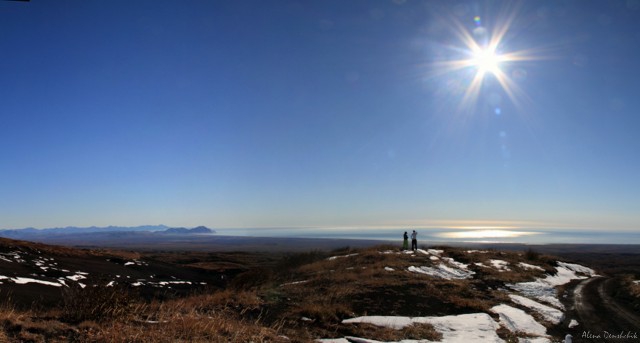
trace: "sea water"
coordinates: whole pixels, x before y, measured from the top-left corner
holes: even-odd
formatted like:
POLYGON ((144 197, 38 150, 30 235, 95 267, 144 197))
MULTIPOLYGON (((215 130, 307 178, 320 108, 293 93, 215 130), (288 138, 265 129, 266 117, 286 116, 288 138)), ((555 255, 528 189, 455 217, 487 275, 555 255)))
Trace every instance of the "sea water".
POLYGON ((233 236, 270 237, 311 238, 347 239, 396 240, 402 239, 402 235, 406 231, 410 234, 415 229, 418 233, 418 240, 434 242, 463 242, 486 243, 556 244, 640 244, 640 232, 630 231, 563 229, 530 229, 522 228, 518 229, 480 230, 476 229, 472 230, 433 228, 426 228, 405 228, 249 228, 217 229, 215 234, 233 236))

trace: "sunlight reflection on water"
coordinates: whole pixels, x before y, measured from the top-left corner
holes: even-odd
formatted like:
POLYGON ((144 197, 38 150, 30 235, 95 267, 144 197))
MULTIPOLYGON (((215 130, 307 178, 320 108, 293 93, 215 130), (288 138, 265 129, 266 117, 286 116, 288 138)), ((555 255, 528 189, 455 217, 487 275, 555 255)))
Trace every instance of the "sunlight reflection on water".
POLYGON ((382 229, 362 228, 253 228, 231 229, 216 229, 217 235, 263 237, 327 238, 332 239, 358 239, 396 241, 402 239, 402 235, 406 230, 409 234, 413 230, 417 230, 419 242, 477 242, 539 244, 557 244, 561 243, 574 244, 640 244, 640 232, 625 231, 566 229, 544 229, 522 228, 499 229, 489 228, 463 229, 406 227, 408 228, 386 228, 382 229))
POLYGON ((446 238, 461 239, 476 239, 499 238, 516 238, 529 235, 533 235, 542 234, 538 232, 526 231, 503 230, 499 229, 493 229, 489 230, 471 230, 441 233, 440 237, 446 238))

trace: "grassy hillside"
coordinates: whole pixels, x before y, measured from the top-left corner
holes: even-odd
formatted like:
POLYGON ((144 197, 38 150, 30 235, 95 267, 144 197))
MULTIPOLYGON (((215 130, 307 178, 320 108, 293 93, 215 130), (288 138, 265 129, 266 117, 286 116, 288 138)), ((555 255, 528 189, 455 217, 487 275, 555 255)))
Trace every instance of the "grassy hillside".
MULTIPOLYGON (((70 249, 5 240, 0 247, 7 261, 0 261, 5 271, 16 273, 41 266, 31 261, 56 261, 59 270, 74 267, 86 271, 86 278, 57 287, 36 283, 19 284, 20 276, 7 276, 0 288, 4 296, 0 309, 0 341, 17 342, 88 342, 249 342, 307 342, 321 338, 364 337, 381 341, 398 341, 404 339, 425 339, 437 341, 443 338, 442 330, 427 322, 394 328, 364 323, 345 323, 345 319, 373 315, 419 317, 487 313, 496 323, 502 319, 495 307, 505 303, 525 311, 552 332, 563 332, 554 328, 567 323, 551 323, 548 317, 513 302, 513 285, 554 275, 559 271, 557 258, 535 252, 509 252, 493 250, 470 250, 445 246, 416 252, 403 252, 392 246, 285 254, 265 253, 184 253, 145 253, 70 249), (178 273, 192 284, 169 283, 178 273), (17 251, 22 263, 11 260, 17 251), (44 293, 56 299, 44 301, 44 293), (23 287, 31 287, 31 292, 19 291, 23 287), (16 292, 22 294, 18 299, 11 294, 16 292)), ((506 341, 514 341, 519 337, 536 337, 529 333, 515 331, 503 325, 493 332, 506 341)), ((30 273, 41 280, 56 280, 49 271, 30 273)), ((558 287, 560 300, 564 288, 558 287)))

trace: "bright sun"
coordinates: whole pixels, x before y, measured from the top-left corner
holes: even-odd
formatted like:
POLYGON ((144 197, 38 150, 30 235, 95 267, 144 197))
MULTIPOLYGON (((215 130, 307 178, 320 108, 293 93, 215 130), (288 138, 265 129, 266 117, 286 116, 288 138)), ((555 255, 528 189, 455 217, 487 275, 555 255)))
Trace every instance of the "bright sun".
POLYGON ((483 49, 479 49, 474 52, 470 61, 470 64, 476 67, 481 74, 490 73, 495 75, 500 73, 500 64, 503 60, 503 57, 495 52, 495 48, 488 47, 483 49))
MULTIPOLYGON (((501 18, 490 32, 481 26, 481 20, 479 16, 474 17, 476 28, 472 30, 454 18, 450 22, 453 32, 461 42, 463 46, 451 48, 453 52, 461 53, 457 59, 434 62, 435 74, 454 76, 463 75, 466 86, 463 97, 459 102, 458 111, 468 111, 476 104, 485 79, 491 75, 516 106, 520 106, 520 101, 527 99, 526 95, 511 76, 519 75, 516 71, 521 69, 514 69, 517 63, 527 61, 542 59, 543 57, 536 54, 536 49, 509 51, 504 52, 506 47, 502 40, 508 32, 511 24, 515 18, 515 13, 501 18), (473 70, 473 73, 455 74, 460 70, 473 70), (465 78, 472 74, 470 81, 465 78), (506 71, 512 69, 512 74, 506 71)), ((495 83, 486 84, 490 86, 495 83)))

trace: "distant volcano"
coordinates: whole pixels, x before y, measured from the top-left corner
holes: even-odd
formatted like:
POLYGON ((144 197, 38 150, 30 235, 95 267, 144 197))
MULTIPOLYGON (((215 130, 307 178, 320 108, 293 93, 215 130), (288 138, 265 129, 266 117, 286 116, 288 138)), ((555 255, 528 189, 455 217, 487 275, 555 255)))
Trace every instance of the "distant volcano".
POLYGON ((185 228, 170 228, 164 231, 161 231, 161 233, 168 234, 211 234, 215 233, 215 231, 204 226, 199 226, 191 229, 185 228))

